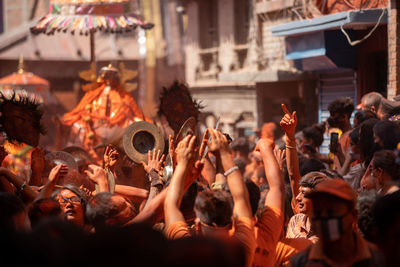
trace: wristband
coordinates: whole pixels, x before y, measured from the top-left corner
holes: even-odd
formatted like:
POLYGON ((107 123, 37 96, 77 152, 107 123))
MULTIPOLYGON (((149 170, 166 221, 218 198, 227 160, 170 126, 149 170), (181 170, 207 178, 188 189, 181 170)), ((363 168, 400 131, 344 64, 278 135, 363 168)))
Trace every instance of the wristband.
POLYGON ((237 170, 239 170, 239 167, 235 165, 236 166, 234 166, 225 172, 224 175, 226 177, 232 173, 237 170))
POLYGON ((297 148, 293 146, 285 145, 286 148, 292 149, 296 149, 297 151, 297 148))

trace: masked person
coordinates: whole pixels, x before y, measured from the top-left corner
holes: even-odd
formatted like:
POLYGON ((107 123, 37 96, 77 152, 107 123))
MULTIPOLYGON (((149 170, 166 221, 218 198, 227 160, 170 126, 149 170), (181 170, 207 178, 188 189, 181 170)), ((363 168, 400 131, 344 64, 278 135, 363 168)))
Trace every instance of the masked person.
POLYGON ((319 239, 315 244, 302 251, 291 258, 291 266, 384 266, 382 255, 370 247, 366 241, 362 238, 356 229, 355 225, 357 221, 357 211, 355 207, 356 201, 356 195, 354 191, 347 182, 338 178, 334 178, 319 183, 314 190, 305 196, 312 200, 313 210, 311 217, 312 227, 319 239))

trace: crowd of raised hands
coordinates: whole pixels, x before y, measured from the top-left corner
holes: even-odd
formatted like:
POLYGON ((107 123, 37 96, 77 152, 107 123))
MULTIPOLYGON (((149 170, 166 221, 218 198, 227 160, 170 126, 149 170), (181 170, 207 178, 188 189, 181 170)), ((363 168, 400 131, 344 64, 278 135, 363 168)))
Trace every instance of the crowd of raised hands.
MULTIPOLYGON (((169 135, 168 153, 158 150, 149 150, 147 162, 141 162, 144 171, 147 188, 137 187, 121 183, 121 161, 126 160, 113 145, 106 146, 101 164, 89 162, 86 168, 74 176, 66 164, 53 166, 48 175, 44 175, 44 151, 39 148, 33 149, 31 163, 31 178, 28 182, 5 167, 0 167, 1 197, 1 231, 6 234, 5 242, 10 245, 6 251, 10 253, 19 250, 25 252, 27 256, 21 263, 30 261, 44 265, 67 264, 76 261, 83 264, 97 263, 103 265, 114 264, 205 266, 284 266, 289 264, 301 266, 316 262, 307 258, 315 247, 331 248, 331 252, 312 255, 329 259, 330 264, 349 266, 358 262, 342 249, 355 249, 354 244, 366 246, 364 241, 350 242, 349 236, 357 236, 359 241, 366 237, 358 231, 343 227, 334 239, 326 232, 338 230, 324 224, 324 220, 340 217, 348 218, 336 223, 342 226, 357 224, 357 217, 345 217, 356 209, 357 193, 341 175, 342 170, 350 168, 342 162, 337 171, 328 168, 333 161, 324 161, 301 151, 296 129, 298 121, 296 111, 291 112, 282 104, 283 115, 280 125, 284 133, 284 148, 277 147, 273 135, 259 138, 251 151, 236 154, 235 140, 231 143, 227 135, 216 129, 207 129, 200 140, 189 134, 178 143, 169 135), (166 156, 171 156, 173 173, 171 178, 166 177, 164 169, 166 156), (318 159, 325 168, 307 170, 305 162, 312 162, 318 159), (339 203, 343 200, 348 207, 341 210, 340 204, 331 207, 331 202, 339 203), (313 201, 324 201, 329 210, 320 207, 313 201)), ((376 160, 371 160, 372 164, 364 174, 365 178, 384 173, 376 160)), ((8 154, 1 146, 0 151, 1 162, 8 154)), ((131 179, 142 179, 141 174, 133 172, 131 179)))

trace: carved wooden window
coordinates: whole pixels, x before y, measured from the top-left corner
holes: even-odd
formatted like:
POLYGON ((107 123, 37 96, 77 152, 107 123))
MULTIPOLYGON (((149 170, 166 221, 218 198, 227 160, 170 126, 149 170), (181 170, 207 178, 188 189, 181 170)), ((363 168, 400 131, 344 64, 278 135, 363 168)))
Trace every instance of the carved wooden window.
POLYGON ((199 5, 199 21, 200 43, 200 48, 205 49, 219 46, 218 23, 218 0, 202 0, 198 1, 199 5))
POLYGON ((235 0, 234 3, 234 30, 235 44, 241 45, 243 44, 247 44, 250 24, 250 0, 235 0))

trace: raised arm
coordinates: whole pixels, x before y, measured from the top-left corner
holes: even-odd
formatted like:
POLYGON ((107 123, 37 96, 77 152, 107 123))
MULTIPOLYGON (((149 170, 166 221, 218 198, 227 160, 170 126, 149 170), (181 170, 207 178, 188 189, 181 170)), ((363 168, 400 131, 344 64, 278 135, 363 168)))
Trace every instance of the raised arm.
POLYGON ((181 141, 179 143, 175 151, 177 163, 176 167, 167 191, 165 200, 164 207, 165 222, 166 228, 172 224, 179 221, 185 221, 184 217, 179 208, 183 197, 184 191, 184 185, 185 175, 188 168, 195 158, 196 155, 195 150, 195 136, 188 135, 181 141))
POLYGON ((256 147, 256 151, 260 151, 263 159, 266 176, 268 183, 270 188, 265 201, 265 206, 272 206, 281 210, 282 212, 284 209, 284 195, 285 197, 284 188, 284 183, 282 174, 281 170, 274 153, 274 149, 275 145, 273 139, 261 138, 256 147))
POLYGON ((54 167, 50 172, 47 182, 40 192, 36 199, 36 200, 45 198, 49 198, 53 192, 55 187, 59 180, 60 179, 65 176, 68 172, 68 166, 64 164, 59 164, 54 167))
POLYGON ((24 179, 16 175, 6 168, 2 167, 0 167, 0 176, 4 176, 10 183, 14 185, 16 189, 20 191, 21 194, 25 197, 28 202, 31 202, 37 197, 38 193, 33 190, 29 185, 27 185, 24 179))
POLYGON ((108 180, 108 175, 106 170, 99 166, 92 164, 88 165, 89 170, 85 170, 85 174, 89 177, 89 179, 97 185, 98 185, 98 191, 100 191, 96 193, 105 192, 110 192, 110 188, 108 180))
POLYGON ((296 111, 291 114, 288 110, 284 104, 282 104, 282 108, 285 114, 280 123, 281 126, 285 133, 286 147, 286 155, 287 167, 290 180, 291 187, 292 193, 292 207, 295 207, 296 199, 297 194, 298 196, 299 190, 299 181, 301 177, 300 175, 299 166, 298 156, 297 152, 295 136, 295 129, 297 124, 297 120, 296 111))
POLYGON ((245 184, 242 176, 238 168, 234 163, 232 155, 231 155, 228 141, 225 135, 218 131, 213 129, 208 129, 210 135, 212 140, 209 144, 209 149, 216 157, 220 157, 222 166, 225 172, 227 179, 227 183, 229 187, 234 203, 234 214, 239 217, 253 218, 250 204, 249 199, 249 195, 245 184))
POLYGON ((147 165, 145 162, 141 162, 146 172, 150 182, 150 192, 147 199, 145 206, 149 204, 152 199, 162 191, 163 187, 163 183, 161 179, 159 174, 162 170, 164 159, 165 157, 160 150, 156 151, 155 148, 153 151, 149 150, 148 153, 148 158, 147 165))

